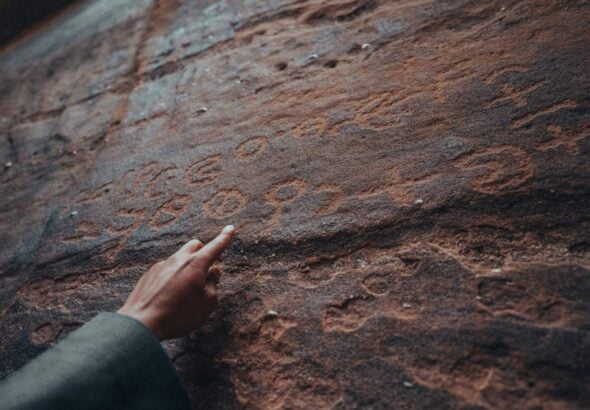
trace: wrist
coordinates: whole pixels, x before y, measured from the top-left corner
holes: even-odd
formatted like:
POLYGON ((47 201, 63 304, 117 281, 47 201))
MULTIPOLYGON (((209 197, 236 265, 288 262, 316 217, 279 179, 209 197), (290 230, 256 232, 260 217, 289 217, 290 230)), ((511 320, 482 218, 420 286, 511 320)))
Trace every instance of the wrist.
POLYGON ((151 331, 159 341, 165 340, 161 336, 157 326, 145 315, 131 309, 127 308, 124 306, 115 313, 129 317, 135 320, 151 331))

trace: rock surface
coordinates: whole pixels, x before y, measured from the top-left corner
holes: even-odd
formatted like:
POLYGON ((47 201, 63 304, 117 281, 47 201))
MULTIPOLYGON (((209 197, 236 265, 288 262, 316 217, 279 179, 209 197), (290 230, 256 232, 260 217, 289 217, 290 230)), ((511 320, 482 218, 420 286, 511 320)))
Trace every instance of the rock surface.
POLYGON ((590 1, 287 0, 102 0, 86 3, 7 50, 0 59, 0 377, 4 377, 101 310, 117 309, 144 269, 192 237, 208 240, 226 223, 236 224, 240 234, 225 258, 220 311, 193 336, 165 344, 197 408, 590 408, 590 1))

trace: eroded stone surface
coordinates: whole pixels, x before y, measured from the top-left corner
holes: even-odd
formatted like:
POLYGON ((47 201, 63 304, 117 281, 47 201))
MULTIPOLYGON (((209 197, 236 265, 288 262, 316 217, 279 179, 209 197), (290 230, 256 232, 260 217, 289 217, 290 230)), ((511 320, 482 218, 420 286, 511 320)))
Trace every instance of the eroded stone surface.
POLYGON ((1 375, 5 376, 99 311, 116 309, 144 269, 191 237, 209 240, 224 223, 235 223, 240 234, 226 256, 220 312, 191 337, 165 344, 197 408, 581 408, 590 407, 590 161, 590 61, 590 2, 377 0, 183 1, 99 1, 77 9, 41 36, 32 36, 0 59, 0 239, 0 339, 1 375))

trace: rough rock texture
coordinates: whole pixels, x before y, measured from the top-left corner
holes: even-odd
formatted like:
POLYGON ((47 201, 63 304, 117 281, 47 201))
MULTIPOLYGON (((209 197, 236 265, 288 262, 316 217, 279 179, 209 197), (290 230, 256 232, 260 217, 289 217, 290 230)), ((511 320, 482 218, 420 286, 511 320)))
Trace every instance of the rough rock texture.
POLYGON ((198 333, 165 344, 197 408, 590 408, 590 1, 365 0, 166 0, 101 0, 85 4, 3 55, 0 64, 0 251, 0 374, 3 378, 98 311, 117 308, 144 269, 194 236, 208 241, 223 224, 234 223, 240 232, 225 261, 221 309, 198 333))

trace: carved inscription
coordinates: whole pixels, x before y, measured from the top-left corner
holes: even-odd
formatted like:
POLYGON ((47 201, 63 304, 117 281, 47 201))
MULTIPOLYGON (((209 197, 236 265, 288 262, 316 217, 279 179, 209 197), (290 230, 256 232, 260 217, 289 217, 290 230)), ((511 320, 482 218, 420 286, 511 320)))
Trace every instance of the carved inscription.
POLYGON ((412 110, 400 104, 399 96, 386 92, 370 96, 361 102, 359 107, 355 112, 355 121, 363 128, 376 131, 381 131, 393 127, 399 126, 404 124, 405 117, 409 116, 413 114, 412 110))
POLYGON ((132 209, 120 209, 117 213, 112 223, 107 227, 107 231, 112 234, 116 235, 121 233, 126 234, 130 234, 140 225, 145 214, 145 209, 138 210, 132 209))
POLYGON ((387 272, 374 272, 369 274, 363 279, 362 284, 363 289, 368 293, 372 295, 380 297, 386 295, 389 291, 390 284, 391 280, 391 274, 387 272))
POLYGON ((538 118, 547 115, 557 112, 561 110, 566 109, 576 108, 578 104, 575 100, 571 99, 559 102, 539 111, 532 113, 520 118, 514 120, 511 125, 512 128, 520 128, 532 122, 538 118))
MULTIPOLYGON (((212 219, 223 220, 238 214, 247 206, 249 200, 246 194, 236 187, 222 189, 212 193, 205 201, 196 193, 177 193, 190 187, 213 184, 221 178, 224 156, 215 153, 193 163, 184 169, 180 169, 175 165, 165 165, 155 161, 149 162, 138 168, 129 170, 115 181, 106 182, 97 188, 82 191, 75 202, 81 206, 106 199, 121 202, 118 197, 123 197, 125 204, 116 214, 105 232, 117 238, 117 243, 110 250, 116 256, 136 229, 144 223, 153 229, 160 229, 175 222, 186 212, 193 201, 200 202, 204 215, 212 219), (145 200, 159 202, 157 207, 146 204, 145 200)), ((461 156, 454 161, 454 166, 464 171, 474 190, 486 193, 494 193, 519 186, 533 175, 532 160, 522 149, 510 146, 500 146, 476 150, 461 156)), ((313 187, 306 179, 292 178, 272 185, 263 196, 265 202, 273 208, 262 227, 263 234, 271 232, 291 205, 304 195, 312 195, 315 204, 310 206, 308 212, 318 217, 329 215, 338 211, 346 199, 343 187, 337 184, 325 183, 313 187)), ((384 183, 372 186, 358 193, 359 198, 365 200, 383 195, 390 197, 393 202, 406 206, 418 205, 424 203, 418 193, 424 190, 423 186, 441 177, 437 172, 416 178, 406 179, 401 175, 401 169, 396 166, 388 170, 388 177, 384 183)), ((354 119, 359 121, 359 125, 377 130, 386 128, 396 123, 395 117, 403 102, 418 94, 401 92, 395 93, 383 92, 365 98, 358 104, 354 119)), ((550 126, 549 131, 555 136, 550 140, 536 147, 542 151, 563 145, 570 153, 578 153, 577 141, 585 137, 588 126, 579 131, 563 130, 557 126, 550 126)), ((243 141, 235 147, 234 153, 237 160, 246 161, 255 159, 268 149, 270 142, 266 136, 254 136, 243 141)), ((97 238, 100 234, 94 223, 89 221, 77 227, 75 233, 65 237, 64 242, 75 242, 97 238)), ((299 138, 306 138, 324 133, 329 120, 323 118, 310 120, 297 128, 299 138)), ((509 99, 517 105, 525 104, 526 89, 521 94, 500 97, 489 104, 509 99)), ((378 295, 379 291, 368 290, 376 287, 368 281, 363 285, 370 294, 378 295)), ((290 277, 306 277, 305 272, 292 271, 290 277)), ((346 115, 339 124, 346 123, 351 117, 346 115)), ((546 112, 558 109, 554 107, 546 112)))
POLYGON ((373 305, 374 298, 369 296, 365 297, 356 297, 348 298, 341 302, 330 305, 326 308, 322 322, 324 329, 329 332, 352 332, 362 327, 374 312, 373 305))
POLYGON ((501 77, 505 74, 511 72, 515 72, 523 74, 529 72, 529 70, 527 67, 520 65, 510 65, 498 69, 489 74, 485 81, 485 83, 489 85, 494 83, 497 79, 501 77))
POLYGON ((192 201, 192 197, 189 195, 179 195, 170 199, 160 206, 152 217, 149 224, 152 228, 159 229, 174 222, 176 220, 183 214, 192 201))
POLYGON ((237 189, 224 189, 215 194, 203 204, 203 210, 206 215, 211 218, 220 220, 228 218, 237 214, 246 207, 247 199, 246 195, 237 189))
POLYGON ((307 186, 307 182, 301 179, 294 178, 277 184, 272 187, 265 197, 267 203, 275 207, 267 223, 267 230, 272 229, 279 221, 285 206, 300 197, 304 192, 307 186))
POLYGON ((544 151, 560 148, 561 147, 569 153, 573 155, 577 155, 581 152, 577 143, 590 136, 590 125, 587 125, 579 129, 564 129, 557 125, 549 125, 547 128, 548 132, 552 135, 551 139, 542 143, 537 146, 537 149, 544 151))
POLYGON ((503 84, 501 88, 502 90, 502 94, 490 101, 485 104, 485 108, 489 109, 498 104, 505 101, 511 101, 516 107, 521 108, 528 106, 527 95, 529 94, 538 88, 542 85, 546 83, 546 81, 539 81, 539 82, 518 90, 515 90, 511 84, 503 84))
POLYGON ((326 132, 328 123, 326 118, 322 117, 316 117, 307 120, 300 124, 292 128, 293 135, 299 139, 306 139, 314 137, 320 136, 326 132))
POLYGON ((264 136, 256 136, 248 139, 240 144, 236 149, 236 157, 243 160, 250 160, 255 158, 265 151, 268 145, 268 138, 264 136))
POLYGON ((208 157, 195 163, 188 168, 186 174, 186 179, 188 183, 192 185, 201 184, 209 184, 217 180, 221 174, 221 164, 222 155, 216 154, 208 157))
POLYGON ((521 149, 513 146, 502 146, 488 148, 469 153, 457 159, 455 163, 460 168, 466 171, 475 171, 475 176, 472 181, 472 188, 477 191, 485 193, 494 194, 506 189, 510 189, 515 188, 521 185, 533 175, 533 166, 531 158, 521 149))
POLYGON ((400 203, 407 206, 413 204, 415 201, 415 197, 409 188, 429 182, 439 177, 439 173, 432 174, 413 180, 405 180, 401 177, 399 169, 396 166, 389 170, 389 180, 384 184, 372 187, 358 194, 360 199, 367 199, 385 194, 389 195, 393 202, 400 203))
POLYGON ((145 199, 151 200, 158 199, 162 197, 171 190, 172 183, 176 178, 176 167, 167 167, 157 172, 147 183, 145 187, 144 193, 145 199))

